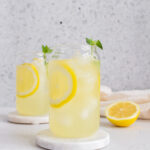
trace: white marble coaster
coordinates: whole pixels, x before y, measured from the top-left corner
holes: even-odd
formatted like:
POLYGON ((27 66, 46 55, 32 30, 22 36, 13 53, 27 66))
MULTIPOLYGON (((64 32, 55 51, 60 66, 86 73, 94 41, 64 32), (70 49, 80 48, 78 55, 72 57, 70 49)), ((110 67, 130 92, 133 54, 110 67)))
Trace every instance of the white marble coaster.
POLYGON ((8 115, 8 121, 13 123, 26 124, 44 124, 49 122, 49 118, 48 115, 42 116, 23 116, 19 115, 16 111, 14 112, 10 112, 8 115))
POLYGON ((51 134, 50 130, 46 130, 42 131, 37 135, 36 140, 36 144, 41 147, 48 149, 55 150, 94 150, 98 149, 103 148, 108 145, 110 140, 109 135, 109 134, 101 129, 99 129, 96 134, 90 137, 86 138, 80 138, 72 139, 58 138, 51 134))

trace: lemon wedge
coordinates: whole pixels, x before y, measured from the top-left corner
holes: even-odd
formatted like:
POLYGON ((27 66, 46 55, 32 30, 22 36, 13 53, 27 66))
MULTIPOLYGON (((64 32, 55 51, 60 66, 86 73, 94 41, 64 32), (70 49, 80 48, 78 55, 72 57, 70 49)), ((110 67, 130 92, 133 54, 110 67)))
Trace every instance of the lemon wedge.
POLYGON ((50 103, 52 107, 58 108, 69 102, 75 96, 77 88, 77 81, 76 76, 74 72, 65 61, 61 60, 56 60, 58 61, 53 61, 49 62, 48 67, 48 73, 49 85, 50 95, 49 93, 50 99, 50 103))
POLYGON ((24 98, 30 96, 36 92, 39 86, 39 76, 38 72, 36 68, 33 64, 26 63, 24 64, 18 65, 16 71, 16 95, 19 97, 24 98))
POLYGON ((123 101, 125 102, 117 102, 112 104, 107 107, 106 112, 106 116, 108 120, 112 123, 117 126, 124 127, 130 126, 132 124, 136 121, 140 113, 140 109, 139 105, 133 102, 127 101, 123 101))

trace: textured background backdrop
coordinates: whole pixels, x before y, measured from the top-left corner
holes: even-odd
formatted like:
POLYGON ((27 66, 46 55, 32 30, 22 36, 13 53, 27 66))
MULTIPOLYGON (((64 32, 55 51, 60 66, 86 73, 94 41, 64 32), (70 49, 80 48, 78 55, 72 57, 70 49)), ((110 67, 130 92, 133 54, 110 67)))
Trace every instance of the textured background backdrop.
POLYGON ((16 52, 20 51, 24 52, 27 50, 41 50, 41 44, 46 43, 50 44, 57 41, 57 43, 68 42, 79 42, 85 38, 86 36, 101 40, 105 49, 102 55, 102 64, 101 69, 102 83, 111 87, 115 90, 132 89, 141 89, 150 88, 150 0, 76 0, 0 0, 0 104, 5 105, 14 105, 15 97, 15 76, 14 69, 15 65, 16 52))

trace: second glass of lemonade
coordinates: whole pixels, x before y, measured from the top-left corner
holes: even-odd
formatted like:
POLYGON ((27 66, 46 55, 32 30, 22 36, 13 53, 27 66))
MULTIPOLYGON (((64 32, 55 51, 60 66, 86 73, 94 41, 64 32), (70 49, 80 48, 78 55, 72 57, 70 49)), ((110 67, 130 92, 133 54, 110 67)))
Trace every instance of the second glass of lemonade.
POLYGON ((47 81, 47 68, 44 62, 42 54, 25 53, 23 54, 19 54, 17 55, 16 78, 16 107, 17 111, 20 115, 31 116, 37 116, 44 115, 48 114, 49 108, 48 86, 47 81))
POLYGON ((58 57, 50 60, 48 64, 48 82, 49 86, 50 108, 50 113, 49 111, 50 119, 50 129, 53 134, 58 137, 69 138, 78 138, 91 136, 93 134, 98 130, 100 121, 100 62, 98 54, 94 53, 94 57, 90 55, 89 49, 85 50, 84 48, 77 48, 73 49, 70 47, 67 46, 63 47, 55 48, 58 53, 58 57))

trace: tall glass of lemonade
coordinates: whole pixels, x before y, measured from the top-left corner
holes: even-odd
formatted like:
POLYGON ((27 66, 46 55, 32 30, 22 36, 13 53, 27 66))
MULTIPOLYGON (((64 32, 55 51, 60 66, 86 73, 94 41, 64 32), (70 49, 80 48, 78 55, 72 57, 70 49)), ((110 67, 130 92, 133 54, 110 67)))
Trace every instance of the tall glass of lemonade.
POLYGON ((17 111, 20 115, 31 116, 35 116, 44 115, 48 113, 49 109, 48 85, 47 82, 47 71, 45 63, 44 65, 44 60, 42 54, 24 53, 26 54, 18 54, 17 57, 16 76, 16 107, 17 111))
POLYGON ((100 121, 100 62, 98 53, 96 53, 97 51, 92 50, 92 56, 90 48, 85 46, 80 48, 74 48, 67 46, 56 48, 58 52, 58 57, 50 60, 48 64, 48 82, 49 86, 50 110, 49 114, 50 118, 50 129, 53 134, 58 137, 69 138, 76 138, 87 137, 93 134, 98 130, 100 121))

